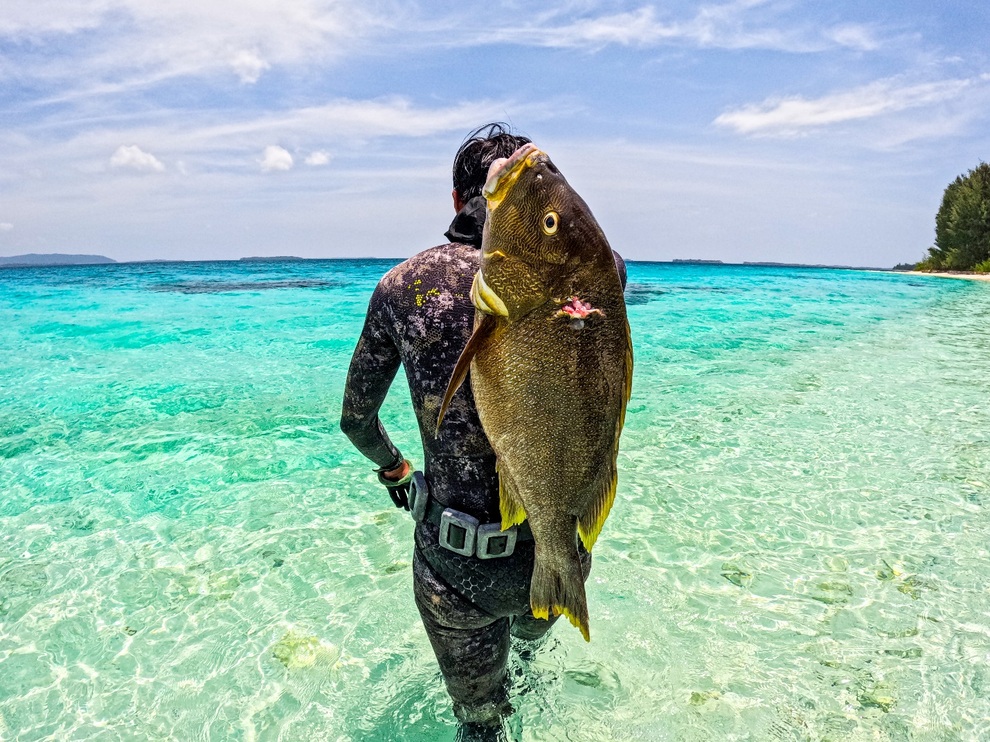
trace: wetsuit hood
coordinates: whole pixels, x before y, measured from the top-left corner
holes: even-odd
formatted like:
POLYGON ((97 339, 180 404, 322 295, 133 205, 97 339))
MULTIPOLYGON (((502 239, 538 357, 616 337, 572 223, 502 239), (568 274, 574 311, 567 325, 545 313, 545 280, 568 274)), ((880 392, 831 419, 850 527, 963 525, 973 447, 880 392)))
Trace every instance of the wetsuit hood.
POLYGON ((482 240, 482 233, 487 213, 487 202, 484 196, 478 196, 469 200, 455 216, 445 236, 452 242, 480 247, 482 240))

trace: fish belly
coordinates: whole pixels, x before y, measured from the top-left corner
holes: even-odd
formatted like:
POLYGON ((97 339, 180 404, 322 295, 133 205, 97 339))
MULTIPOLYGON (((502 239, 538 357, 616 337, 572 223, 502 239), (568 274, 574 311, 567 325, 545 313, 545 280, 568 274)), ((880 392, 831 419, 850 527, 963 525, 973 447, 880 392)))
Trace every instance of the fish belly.
POLYGON ((548 332, 545 322, 519 322, 476 357, 472 369, 472 387, 481 420, 501 466, 515 483, 528 511, 554 509, 580 516, 594 496, 613 475, 618 420, 622 409, 623 376, 621 338, 613 338, 604 327, 593 337, 586 331, 574 331, 555 323, 548 332))
POLYGON ((534 614, 563 613, 588 637, 587 610, 577 548, 579 525, 585 525, 581 536, 591 548, 585 532, 597 532, 614 496, 617 439, 624 402, 626 344, 628 340, 624 320, 590 330, 573 331, 565 323, 535 317, 512 324, 474 358, 471 374, 472 388, 481 421, 497 456, 504 527, 527 518, 537 545, 532 598, 534 614), (542 584, 550 583, 546 598, 536 599, 542 584), (586 525, 598 518, 596 529, 586 525))

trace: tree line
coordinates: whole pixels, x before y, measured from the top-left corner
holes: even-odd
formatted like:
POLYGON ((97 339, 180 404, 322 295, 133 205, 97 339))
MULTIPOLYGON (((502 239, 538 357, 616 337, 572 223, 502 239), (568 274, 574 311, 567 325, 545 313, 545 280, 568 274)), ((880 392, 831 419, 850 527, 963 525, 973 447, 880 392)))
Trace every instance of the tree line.
POLYGON ((935 245, 928 250, 928 255, 916 266, 916 270, 931 271, 948 270, 971 271, 990 274, 990 164, 982 163, 965 175, 960 175, 946 187, 939 210, 936 215, 936 234, 935 245))

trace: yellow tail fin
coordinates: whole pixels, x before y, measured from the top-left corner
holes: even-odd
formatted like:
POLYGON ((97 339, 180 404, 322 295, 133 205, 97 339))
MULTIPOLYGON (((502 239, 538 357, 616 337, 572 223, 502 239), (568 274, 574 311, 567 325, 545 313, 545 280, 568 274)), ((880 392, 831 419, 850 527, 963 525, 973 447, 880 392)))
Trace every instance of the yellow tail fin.
POLYGON ((576 550, 566 564, 563 571, 559 571, 552 565, 542 558, 538 547, 533 572, 530 597, 532 614, 538 618, 549 619, 551 611, 554 616, 564 615, 581 633, 585 640, 590 642, 589 616, 584 583, 584 578, 579 558, 576 550))

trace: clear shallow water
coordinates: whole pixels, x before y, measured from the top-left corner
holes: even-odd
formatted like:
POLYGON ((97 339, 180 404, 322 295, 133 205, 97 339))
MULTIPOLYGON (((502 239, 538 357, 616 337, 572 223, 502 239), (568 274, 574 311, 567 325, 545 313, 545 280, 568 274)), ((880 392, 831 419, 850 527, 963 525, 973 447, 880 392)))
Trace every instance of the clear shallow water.
MULTIPOLYGON (((453 738, 453 717, 410 595, 411 520, 394 510, 364 461, 336 430, 344 375, 370 292, 388 261, 329 261, 297 263, 214 263, 0 271, 0 739, 425 740, 453 738)), ((562 625, 532 663, 513 660, 516 738, 527 740, 970 740, 990 737, 990 597, 988 585, 990 454, 990 286, 962 281, 844 271, 633 264, 627 294, 638 366, 623 440, 618 501, 599 541, 589 589, 593 642, 562 625)), ((400 380, 382 415, 404 452, 418 451, 414 421, 400 380)))

